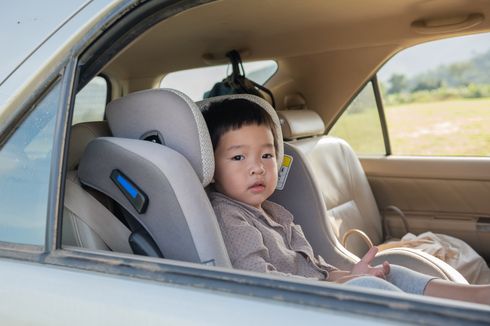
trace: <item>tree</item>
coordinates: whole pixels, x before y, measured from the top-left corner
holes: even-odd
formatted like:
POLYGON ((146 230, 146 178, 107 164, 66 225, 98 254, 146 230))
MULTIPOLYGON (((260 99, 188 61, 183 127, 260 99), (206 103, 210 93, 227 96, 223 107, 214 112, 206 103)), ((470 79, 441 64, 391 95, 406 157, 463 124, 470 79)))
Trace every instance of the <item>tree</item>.
POLYGON ((407 90, 408 85, 408 81, 405 75, 396 73, 392 75, 388 81, 389 85, 388 92, 388 94, 393 94, 402 92, 407 90))
POLYGON ((440 88, 442 85, 442 81, 435 76, 431 74, 426 74, 424 75, 420 75, 415 81, 415 85, 412 91, 413 92, 428 90, 432 90, 440 88))

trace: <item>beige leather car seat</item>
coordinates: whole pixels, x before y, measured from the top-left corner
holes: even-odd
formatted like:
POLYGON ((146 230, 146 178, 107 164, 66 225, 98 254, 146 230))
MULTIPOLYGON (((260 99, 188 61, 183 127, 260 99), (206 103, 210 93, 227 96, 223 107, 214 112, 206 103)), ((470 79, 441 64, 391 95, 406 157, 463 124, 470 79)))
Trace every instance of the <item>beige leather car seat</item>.
POLYGON ((88 143, 97 138, 111 135, 107 122, 103 121, 78 123, 71 128, 68 157, 62 225, 62 245, 99 250, 110 250, 125 253, 132 253, 128 240, 130 233, 129 229, 100 202, 103 198, 94 198, 97 194, 89 192, 81 186, 77 173, 79 162, 88 143))
MULTIPOLYGON (((285 140, 289 140, 285 145, 285 154, 290 155, 293 160, 284 189, 276 191, 271 199, 286 207, 295 215, 296 222, 302 226, 305 233, 315 250, 330 262, 344 268, 353 261, 357 261, 367 250, 366 244, 360 237, 352 236, 347 245, 348 251, 339 241, 347 230, 356 229, 363 230, 375 245, 383 242, 383 233, 380 215, 366 177, 357 157, 346 142, 337 138, 323 136, 324 128, 323 122, 316 112, 306 110, 278 111, 285 140)), ((463 276, 453 268, 441 260, 418 250, 407 248, 392 248, 379 253, 376 261, 380 263, 384 260, 428 274, 463 283, 467 283, 463 276)))

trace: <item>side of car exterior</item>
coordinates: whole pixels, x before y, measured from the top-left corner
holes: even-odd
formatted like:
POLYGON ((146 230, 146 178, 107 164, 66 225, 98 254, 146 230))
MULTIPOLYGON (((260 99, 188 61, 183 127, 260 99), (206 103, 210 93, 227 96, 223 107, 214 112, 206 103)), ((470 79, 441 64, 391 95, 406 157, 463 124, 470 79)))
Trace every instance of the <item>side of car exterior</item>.
MULTIPOLYGON (((167 323, 212 324, 240 324, 281 322, 286 324, 294 322, 293 316, 299 320, 308 320, 316 323, 329 321, 354 322, 358 318, 349 314, 331 314, 321 310, 286 304, 280 301, 258 300, 243 295, 233 295, 197 287, 160 283, 102 273, 84 271, 78 268, 72 270, 51 265, 47 261, 51 255, 48 248, 53 247, 49 236, 43 253, 36 248, 25 257, 19 257, 15 248, 5 253, 7 257, 11 255, 15 259, 1 258, 1 275, 5 282, 1 292, 1 314, 3 322, 10 325, 32 323, 49 325, 70 323, 85 324, 131 324, 144 321, 153 324, 167 323)), ((71 13, 68 9, 62 16, 56 8, 56 2, 46 5, 41 13, 37 13, 32 21, 21 21, 25 14, 19 7, 12 15, 18 18, 17 24, 29 24, 26 34, 32 29, 41 29, 38 35, 34 35, 30 38, 24 35, 16 40, 19 48, 30 48, 23 58, 13 51, 4 55, 5 62, 11 54, 11 71, 4 71, 0 88, 1 116, 2 132, 22 116, 24 110, 48 88, 55 76, 61 73, 66 88, 70 87, 69 69, 75 45, 83 45, 87 35, 96 36, 100 21, 107 21, 124 11, 130 5, 120 1, 89 1, 79 3, 71 13), (40 23, 58 19, 52 30, 42 30, 40 23)), ((59 100, 61 110, 66 107, 66 102, 59 100)), ((5 30, 16 27, 6 25, 5 30)))
MULTIPOLYGON (((155 1, 151 2, 95 0, 82 2, 65 12, 64 16, 55 27, 34 39, 19 37, 32 50, 12 63, 10 71, 2 71, 0 78, 0 145, 5 143, 30 112, 31 108, 57 83, 61 86, 51 167, 47 213, 46 239, 44 246, 19 245, 6 243, 0 245, 0 274, 4 282, 0 296, 0 314, 2 321, 9 325, 24 324, 131 324, 135 322, 151 324, 173 323, 202 324, 265 324, 332 323, 355 324, 360 323, 400 323, 408 321, 439 323, 449 320, 456 320, 479 323, 484 320, 485 312, 474 311, 470 305, 438 302, 424 298, 408 298, 395 294, 379 294, 374 291, 359 292, 336 285, 317 286, 307 282, 282 280, 252 273, 235 273, 222 269, 178 262, 166 262, 144 257, 61 249, 58 234, 63 184, 63 164, 71 103, 76 89, 74 85, 79 57, 93 41, 103 37, 114 23, 139 10, 147 15, 145 5, 166 8, 165 15, 171 15, 202 2, 198 1, 155 1)), ((39 21, 52 18, 57 14, 54 0, 46 9, 35 15, 39 21)), ((11 15, 22 15, 19 10, 11 15)), ((10 26, 4 26, 3 31, 8 31, 10 26)))

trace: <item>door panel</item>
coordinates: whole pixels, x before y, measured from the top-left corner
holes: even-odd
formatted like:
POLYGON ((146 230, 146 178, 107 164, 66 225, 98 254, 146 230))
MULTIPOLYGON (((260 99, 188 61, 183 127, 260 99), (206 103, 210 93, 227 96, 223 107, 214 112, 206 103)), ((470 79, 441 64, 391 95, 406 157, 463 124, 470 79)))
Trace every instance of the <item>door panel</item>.
POLYGON ((385 157, 381 158, 361 158, 361 162, 365 171, 380 210, 386 216, 388 229, 394 237, 401 237, 405 232, 401 218, 387 207, 391 205, 395 206, 402 210, 407 219, 409 231, 416 234, 426 231, 451 235, 464 240, 482 255, 488 262, 490 258, 490 202, 490 159, 484 158, 466 158, 385 157))

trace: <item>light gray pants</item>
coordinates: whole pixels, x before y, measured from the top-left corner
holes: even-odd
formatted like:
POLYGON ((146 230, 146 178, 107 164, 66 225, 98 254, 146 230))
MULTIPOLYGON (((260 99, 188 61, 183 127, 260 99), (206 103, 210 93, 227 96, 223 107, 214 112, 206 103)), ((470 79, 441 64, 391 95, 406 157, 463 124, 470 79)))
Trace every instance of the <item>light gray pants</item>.
POLYGON ((369 288, 386 290, 411 293, 414 294, 423 294, 429 281, 437 277, 416 272, 404 267, 396 265, 390 265, 390 272, 386 280, 381 279, 373 276, 362 276, 346 282, 345 284, 369 288))

